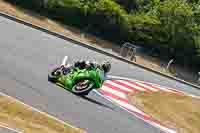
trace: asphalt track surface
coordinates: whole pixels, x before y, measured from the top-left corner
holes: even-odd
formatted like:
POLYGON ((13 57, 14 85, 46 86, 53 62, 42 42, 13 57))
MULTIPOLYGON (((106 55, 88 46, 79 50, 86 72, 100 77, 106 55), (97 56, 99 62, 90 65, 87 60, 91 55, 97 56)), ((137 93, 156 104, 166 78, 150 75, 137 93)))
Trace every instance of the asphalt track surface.
POLYGON ((51 64, 61 63, 62 58, 67 55, 72 59, 76 60, 81 59, 94 59, 98 61, 109 60, 112 62, 112 69, 110 74, 117 76, 132 78, 140 80, 148 81, 162 85, 178 88, 184 90, 193 94, 200 95, 200 91, 188 86, 137 67, 112 58, 72 43, 37 30, 1 17, 0 18, 0 91, 9 95, 13 96, 26 103, 41 110, 49 113, 57 117, 62 120, 67 121, 74 125, 85 129, 90 133, 131 133, 135 132, 146 133, 162 133, 159 129, 155 128, 139 119, 129 114, 95 94, 96 93, 91 93, 88 99, 84 99, 76 96, 63 89, 48 82, 47 77, 49 66, 51 64))
POLYGON ((7 128, 0 127, 0 133, 18 133, 15 131, 11 130, 7 128))

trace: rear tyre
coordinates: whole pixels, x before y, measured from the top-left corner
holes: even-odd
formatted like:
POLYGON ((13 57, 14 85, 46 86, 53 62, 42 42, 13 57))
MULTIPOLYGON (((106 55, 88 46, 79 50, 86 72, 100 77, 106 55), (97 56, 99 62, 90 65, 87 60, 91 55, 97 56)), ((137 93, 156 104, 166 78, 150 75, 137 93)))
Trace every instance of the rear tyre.
POLYGON ((72 88, 72 92, 77 95, 82 96, 88 95, 90 91, 94 88, 95 84, 93 81, 89 80, 80 80, 76 82, 76 83, 72 88))

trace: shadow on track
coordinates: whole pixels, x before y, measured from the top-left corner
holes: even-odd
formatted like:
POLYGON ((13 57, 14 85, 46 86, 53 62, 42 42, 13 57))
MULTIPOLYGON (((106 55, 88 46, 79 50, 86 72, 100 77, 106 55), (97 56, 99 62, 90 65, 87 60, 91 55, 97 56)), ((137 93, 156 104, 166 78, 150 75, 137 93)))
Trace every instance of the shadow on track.
MULTIPOLYGON (((100 106, 107 108, 113 111, 114 111, 114 108, 111 107, 98 101, 93 99, 86 96, 82 96, 72 93, 74 92, 68 91, 69 92, 74 95, 76 95, 76 96, 88 101, 100 106)), ((53 84, 56 86, 60 86, 62 89, 63 87, 59 85, 56 85, 54 82, 53 84)), ((52 83, 51 82, 51 80, 50 82, 48 78, 48 82, 52 83)), ((65 89, 65 88, 64 87, 64 89, 65 89)))
POLYGON ((78 96, 88 101, 103 107, 110 109, 114 111, 115 110, 111 107, 100 102, 85 96, 78 96))

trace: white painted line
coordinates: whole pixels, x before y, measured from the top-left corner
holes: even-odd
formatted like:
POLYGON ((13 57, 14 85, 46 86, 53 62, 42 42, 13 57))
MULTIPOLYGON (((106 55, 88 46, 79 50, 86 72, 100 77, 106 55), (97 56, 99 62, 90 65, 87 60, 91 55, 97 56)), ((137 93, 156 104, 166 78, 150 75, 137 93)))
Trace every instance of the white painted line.
POLYGON ((155 85, 151 85, 154 86, 160 89, 161 90, 168 92, 176 93, 175 92, 175 91, 167 89, 167 88, 160 86, 153 84, 155 85))
POLYGON ((105 91, 118 96, 124 99, 127 99, 126 95, 123 93, 115 90, 106 86, 101 86, 103 87, 99 88, 105 91))
MULTIPOLYGON (((148 88, 147 90, 144 86, 144 88, 137 86, 137 83, 135 82, 136 85, 134 85, 134 83, 131 85, 135 87, 134 88, 138 90, 139 91, 148 91, 148 88)), ((138 83, 138 85, 139 85, 139 84, 138 83)))
MULTIPOLYGON (((160 85, 148 82, 136 80, 134 79, 122 77, 110 75, 108 75, 108 79, 112 79, 121 80, 119 79, 124 80, 129 80, 137 82, 141 82, 142 84, 142 82, 146 83, 151 84, 154 86, 158 86, 159 88, 162 87, 164 89, 166 89, 170 87, 162 86, 160 86, 160 85)), ((190 94, 186 92, 182 91, 179 90, 174 88, 170 88, 171 89, 172 92, 174 90, 189 96, 193 96, 192 97, 200 99, 200 96, 195 96, 197 95, 190 94)))
POLYGON ((120 100, 119 100, 112 98, 111 99, 113 100, 117 103, 126 108, 133 111, 143 115, 146 116, 148 116, 146 114, 132 105, 131 105, 120 100))
POLYGON ((136 89, 136 90, 143 91, 147 91, 145 89, 134 85, 135 84, 132 84, 124 80, 116 80, 119 81, 127 85, 136 89))
MULTIPOLYGON (((120 77, 122 78, 115 76, 107 76, 112 79, 116 79, 121 80, 121 79, 128 80, 132 81, 137 82, 137 81, 132 79, 126 78, 120 77)), ((133 84, 132 83, 132 87, 133 87, 138 90, 145 91, 146 91, 144 88, 137 86, 133 84)), ((122 86, 122 87, 128 89, 126 87, 122 86)), ((109 79, 108 78, 108 80, 109 80, 109 79)), ((136 84, 137 84, 138 83, 136 83, 136 84)), ((131 90, 131 92, 132 92, 132 91, 131 90)))
POLYGON ((123 86, 113 82, 109 80, 105 82, 121 89, 126 90, 124 91, 134 92, 132 90, 123 86))
POLYGON ((65 125, 66 125, 71 128, 76 129, 77 129, 77 128, 59 119, 53 116, 48 114, 45 112, 39 110, 35 108, 20 101, 15 98, 12 97, 5 94, 1 92, 0 91, 0 95, 5 96, 9 98, 14 99, 18 102, 27 107, 31 109, 44 115, 57 121, 65 125))
POLYGON ((154 88, 147 85, 143 84, 139 82, 136 82, 136 84, 137 84, 144 87, 144 88, 148 88, 150 90, 155 92, 158 91, 158 90, 154 88))
POLYGON ((111 75, 108 75, 108 78, 111 79, 116 79, 121 80, 121 79, 123 80, 127 80, 138 81, 130 78, 115 76, 111 75))
POLYGON ((114 101, 110 98, 102 94, 98 91, 97 90, 93 90, 95 93, 109 101, 115 105, 131 114, 140 119, 155 127, 156 127, 163 131, 167 133, 178 133, 172 129, 169 129, 161 125, 151 121, 144 119, 141 117, 140 117, 132 112, 128 110, 124 107, 114 101))
POLYGON ((0 128, 4 128, 17 133, 24 133, 22 132, 12 128, 10 128, 6 126, 0 122, 0 128))

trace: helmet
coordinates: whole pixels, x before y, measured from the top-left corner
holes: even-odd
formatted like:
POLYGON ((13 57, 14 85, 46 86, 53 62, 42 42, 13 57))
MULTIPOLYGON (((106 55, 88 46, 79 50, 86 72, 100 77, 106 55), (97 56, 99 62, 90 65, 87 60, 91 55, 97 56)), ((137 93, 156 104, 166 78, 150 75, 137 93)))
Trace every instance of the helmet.
POLYGON ((86 68, 86 62, 84 60, 80 60, 80 61, 75 62, 74 66, 79 68, 82 69, 86 68))
POLYGON ((111 68, 111 66, 110 62, 106 61, 108 62, 104 62, 102 65, 102 69, 103 69, 105 73, 109 72, 111 68))
POLYGON ((86 68, 86 62, 84 61, 80 61, 80 67, 79 65, 80 69, 82 69, 86 68))
POLYGON ((74 67, 79 67, 80 65, 80 61, 76 61, 74 64, 74 67))

